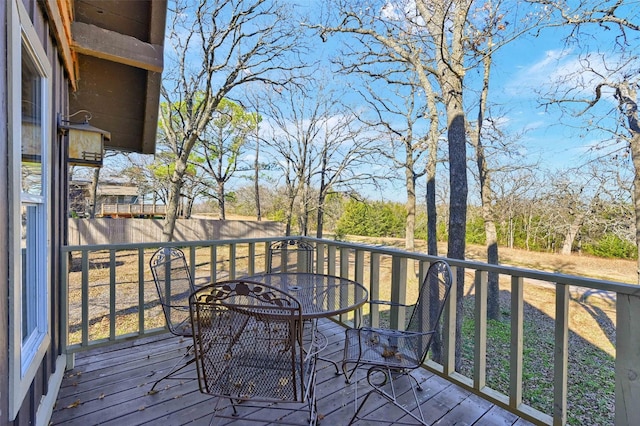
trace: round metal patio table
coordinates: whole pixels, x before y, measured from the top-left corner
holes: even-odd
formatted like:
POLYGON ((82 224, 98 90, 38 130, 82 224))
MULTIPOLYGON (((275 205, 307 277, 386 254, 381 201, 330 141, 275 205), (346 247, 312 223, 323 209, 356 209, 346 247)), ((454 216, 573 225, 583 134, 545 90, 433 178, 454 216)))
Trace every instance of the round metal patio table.
POLYGON ((249 276, 241 279, 266 284, 278 288, 297 299, 301 303, 302 318, 306 320, 333 316, 346 313, 357 309, 364 305, 368 298, 368 291, 363 285, 355 281, 337 276, 311 273, 293 273, 267 273, 249 276))

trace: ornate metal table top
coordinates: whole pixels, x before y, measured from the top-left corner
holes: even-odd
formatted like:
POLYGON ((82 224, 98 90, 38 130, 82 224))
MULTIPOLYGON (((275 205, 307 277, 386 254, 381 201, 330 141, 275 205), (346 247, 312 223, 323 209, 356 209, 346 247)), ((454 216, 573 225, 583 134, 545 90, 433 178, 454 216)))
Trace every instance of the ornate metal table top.
POLYGON ((301 305, 303 318, 308 319, 333 316, 354 310, 362 306, 368 300, 368 291, 362 284, 348 279, 336 276, 311 273, 266 273, 242 278, 244 280, 262 283, 281 289, 298 300, 301 305))

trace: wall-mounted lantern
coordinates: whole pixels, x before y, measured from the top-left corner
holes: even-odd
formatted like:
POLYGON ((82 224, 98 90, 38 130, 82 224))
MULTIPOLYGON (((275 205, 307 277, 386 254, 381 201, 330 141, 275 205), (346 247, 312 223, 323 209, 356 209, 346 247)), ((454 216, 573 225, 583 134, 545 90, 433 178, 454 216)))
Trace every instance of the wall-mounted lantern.
POLYGON ((111 137, 110 132, 94 127, 89 124, 90 117, 86 117, 84 122, 78 123, 62 120, 61 116, 58 116, 58 131, 62 134, 66 136, 67 146, 67 160, 69 165, 73 165, 93 167, 101 167, 103 163, 104 142, 109 141, 111 137))

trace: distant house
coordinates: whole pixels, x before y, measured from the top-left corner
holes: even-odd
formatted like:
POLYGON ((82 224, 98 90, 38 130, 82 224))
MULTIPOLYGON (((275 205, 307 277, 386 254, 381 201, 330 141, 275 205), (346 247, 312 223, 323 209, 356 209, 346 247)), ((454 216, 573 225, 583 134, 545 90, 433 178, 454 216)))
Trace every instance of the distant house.
MULTIPOLYGON (((1 55, 0 92, 4 98, 0 112, 0 169, 1 228, 0 271, 0 353, 5 354, 0 361, 0 425, 47 425, 53 408, 67 361, 63 352, 60 324, 60 248, 66 243, 68 206, 67 202, 68 144, 71 137, 64 127, 75 121, 90 120, 90 125, 108 132, 105 148, 153 154, 155 146, 167 5, 167 0, 116 1, 112 0, 6 0, 0 3, 0 43, 1 55)), ((102 152, 91 152, 101 158, 102 152)))
POLYGON ((112 183, 100 183, 97 188, 95 217, 128 218, 135 218, 158 217, 164 216, 166 211, 166 206, 159 204, 153 204, 145 203, 138 187, 134 185, 127 185, 112 183))
MULTIPOLYGON (((102 206, 122 204, 126 205, 137 204, 143 198, 139 196, 139 190, 137 186, 129 184, 124 184, 116 182, 100 182, 96 189, 95 211, 96 215, 101 216, 102 206)), ((92 182, 85 180, 73 180, 69 182, 69 212, 72 217, 90 217, 94 202, 92 192, 92 182)))
POLYGON ((105 183, 99 183, 97 190, 97 194, 96 205, 99 207, 104 204, 135 204, 139 203, 139 190, 137 186, 133 185, 125 185, 105 183))
MULTIPOLYGON (((151 217, 163 217, 166 212, 166 207, 162 204, 145 202, 144 194, 140 195, 140 189, 134 185, 115 182, 100 182, 96 188, 95 217, 125 218, 130 217, 142 218, 151 217)), ((72 218, 90 218, 93 205, 93 198, 91 192, 91 181, 72 180, 69 184, 69 213, 72 218)))

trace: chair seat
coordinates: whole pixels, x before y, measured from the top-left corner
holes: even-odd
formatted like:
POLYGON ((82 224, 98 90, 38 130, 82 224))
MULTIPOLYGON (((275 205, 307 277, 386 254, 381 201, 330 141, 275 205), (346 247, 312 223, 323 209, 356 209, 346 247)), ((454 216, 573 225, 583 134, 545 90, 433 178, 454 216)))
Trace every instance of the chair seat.
MULTIPOLYGON (((270 401, 304 401, 304 395, 300 391, 310 379, 312 373, 311 358, 306 362, 303 369, 303 377, 299 374, 292 374, 291 354, 286 352, 279 356, 256 352, 252 354, 244 353, 240 356, 235 356, 230 360, 221 362, 211 361, 205 362, 205 374, 209 375, 207 382, 207 394, 228 397, 239 400, 270 401)), ((301 372, 300 363, 296 362, 296 372, 301 372)))
POLYGON ((351 363, 377 365, 384 365, 392 369, 415 368, 420 365, 420 353, 416 352, 416 347, 407 344, 407 337, 412 337, 414 333, 406 333, 381 329, 363 327, 359 329, 347 329, 345 339, 345 350, 343 363, 351 363))

